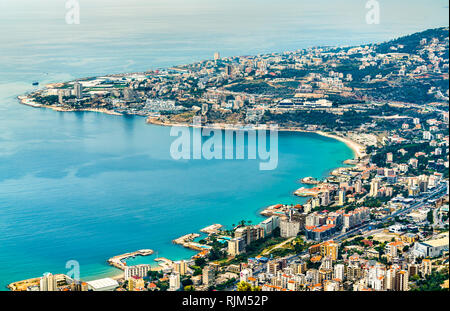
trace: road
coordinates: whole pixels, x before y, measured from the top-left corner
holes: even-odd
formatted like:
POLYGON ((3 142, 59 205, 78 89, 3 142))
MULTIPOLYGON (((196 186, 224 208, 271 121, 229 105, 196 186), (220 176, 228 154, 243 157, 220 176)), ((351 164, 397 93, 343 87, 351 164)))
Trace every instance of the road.
MULTIPOLYGON (((381 224, 391 220, 398 216, 407 214, 411 212, 412 210, 417 209, 425 205, 428 201, 442 196, 447 190, 445 183, 441 183, 437 188, 427 195, 414 203, 408 208, 399 210, 390 215, 384 217, 377 223, 381 224)), ((337 236, 333 239, 338 242, 348 238, 352 234, 361 230, 363 231, 369 227, 375 225, 372 223, 368 223, 353 229, 343 234, 337 236)))

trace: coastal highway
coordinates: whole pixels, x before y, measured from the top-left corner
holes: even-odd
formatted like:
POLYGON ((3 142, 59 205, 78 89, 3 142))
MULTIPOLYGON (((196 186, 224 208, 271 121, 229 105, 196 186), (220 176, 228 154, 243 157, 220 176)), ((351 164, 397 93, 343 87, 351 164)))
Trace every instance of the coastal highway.
MULTIPOLYGON (((380 230, 367 230, 371 227, 377 227, 378 225, 389 221, 397 216, 403 215, 409 213, 413 210, 421 207, 426 204, 430 200, 436 199, 442 197, 447 191, 447 187, 446 183, 441 183, 438 187, 427 194, 423 197, 419 199, 409 207, 395 212, 377 221, 376 223, 372 222, 362 225, 344 233, 335 236, 331 238, 333 240, 337 242, 341 242, 346 239, 352 236, 352 235, 361 234, 373 233, 380 230)), ((294 255, 285 258, 289 263, 300 258, 302 256, 309 252, 306 250, 301 253, 294 255)), ((256 268, 253 274, 255 276, 262 272, 266 271, 267 264, 263 264, 256 268)))
POLYGON ((391 220, 397 216, 403 215, 409 213, 413 210, 421 207, 426 204, 430 200, 432 200, 440 197, 447 192, 447 188, 445 183, 441 183, 437 188, 433 190, 424 197, 419 199, 409 207, 404 209, 399 210, 395 212, 390 215, 386 216, 375 223, 371 222, 355 228, 343 234, 335 236, 334 241, 340 242, 351 236, 351 235, 360 231, 362 232, 372 226, 376 226, 391 220))

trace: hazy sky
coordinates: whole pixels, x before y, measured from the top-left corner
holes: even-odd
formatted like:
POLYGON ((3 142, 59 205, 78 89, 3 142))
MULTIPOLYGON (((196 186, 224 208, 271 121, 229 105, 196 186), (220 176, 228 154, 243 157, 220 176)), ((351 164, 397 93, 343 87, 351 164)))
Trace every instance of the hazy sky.
POLYGON ((66 25, 65 20, 65 0, 0 0, 0 75, 3 67, 31 70, 34 65, 37 71, 47 67, 46 61, 59 66, 62 71, 78 70, 89 65, 104 66, 93 72, 110 70, 127 71, 194 61, 210 57, 216 49, 226 56, 234 55, 253 54, 273 51, 277 52, 319 45, 350 45, 384 41, 399 36, 435 27, 448 26, 448 0, 379 0, 381 8, 381 21, 379 25, 366 25, 366 0, 125 0, 80 0, 81 25, 66 25))
POLYGON ((0 0, 0 44, 15 43, 21 39, 31 40, 29 34, 35 34, 34 40, 51 41, 55 39, 50 35, 60 27, 76 40, 84 40, 91 36, 96 38, 113 38, 150 32, 170 35, 197 32, 234 33, 239 37, 239 32, 248 33, 253 32, 259 35, 286 27, 285 32, 299 31, 302 29, 356 31, 371 33, 383 33, 395 35, 413 32, 428 28, 448 25, 448 0, 379 0, 381 8, 381 25, 369 25, 365 24, 366 7, 367 0, 183 0, 79 0, 81 11, 81 25, 71 26, 65 24, 65 0, 0 0))

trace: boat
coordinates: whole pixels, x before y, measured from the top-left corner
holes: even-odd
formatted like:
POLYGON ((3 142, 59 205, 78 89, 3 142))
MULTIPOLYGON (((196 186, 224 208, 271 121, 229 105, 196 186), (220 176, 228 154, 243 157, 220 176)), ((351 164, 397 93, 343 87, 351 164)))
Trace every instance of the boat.
POLYGON ((33 82, 32 85, 35 86, 39 85, 39 82, 33 82))

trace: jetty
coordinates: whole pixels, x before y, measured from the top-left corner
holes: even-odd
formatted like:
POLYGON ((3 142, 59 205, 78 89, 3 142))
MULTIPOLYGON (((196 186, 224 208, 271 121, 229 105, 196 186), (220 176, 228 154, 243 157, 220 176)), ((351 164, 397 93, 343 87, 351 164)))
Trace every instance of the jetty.
POLYGON ((219 231, 223 226, 219 224, 214 224, 212 225, 207 227, 200 230, 200 232, 206 233, 209 234, 215 234, 219 232, 219 231))
POLYGON ((200 236, 201 235, 196 233, 192 233, 183 236, 174 240, 173 241, 174 244, 180 245, 186 248, 199 251, 209 250, 213 247, 206 245, 205 245, 195 242, 192 241, 200 236))
POLYGON ((115 256, 107 260, 110 265, 122 270, 125 270, 126 265, 123 261, 127 260, 125 259, 133 258, 137 256, 149 256, 153 254, 153 250, 149 249, 143 249, 137 251, 120 255, 115 256))
POLYGON ((178 238, 174 240, 173 241, 174 244, 183 245, 186 243, 191 242, 195 239, 201 236, 200 235, 200 234, 195 233, 191 233, 178 238))
POLYGON ((321 191, 321 189, 319 188, 308 188, 302 187, 294 192, 295 195, 301 197, 315 197, 319 195, 321 191))
MULTIPOLYGON (((8 286, 6 287, 12 291, 27 291, 29 287, 35 287, 39 288, 40 286, 40 281, 42 277, 35 277, 37 278, 33 278, 15 282, 9 284, 8 286)), ((53 276, 56 281, 58 287, 61 286, 67 286, 69 283, 74 281, 71 278, 66 275, 62 274, 54 274, 53 276)))
POLYGON ((11 290, 12 291, 26 291, 28 287, 35 286, 39 286, 41 277, 37 277, 39 278, 34 278, 20 281, 14 282, 8 285, 7 288, 11 290))
POLYGON ((264 216, 269 217, 276 215, 283 215, 285 212, 285 208, 286 206, 282 204, 275 204, 277 205, 272 205, 266 208, 262 211, 259 213, 264 216))
POLYGON ((309 185, 316 185, 320 183, 321 182, 313 177, 306 177, 301 179, 301 183, 309 185))

